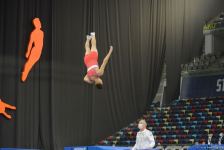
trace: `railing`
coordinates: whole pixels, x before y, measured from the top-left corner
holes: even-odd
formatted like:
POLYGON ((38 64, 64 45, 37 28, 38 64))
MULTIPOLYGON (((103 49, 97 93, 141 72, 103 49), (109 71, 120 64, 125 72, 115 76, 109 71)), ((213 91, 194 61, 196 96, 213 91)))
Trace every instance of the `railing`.
POLYGON ((188 148, 188 150, 224 150, 224 144, 220 145, 216 144, 213 144, 209 145, 195 145, 188 148))

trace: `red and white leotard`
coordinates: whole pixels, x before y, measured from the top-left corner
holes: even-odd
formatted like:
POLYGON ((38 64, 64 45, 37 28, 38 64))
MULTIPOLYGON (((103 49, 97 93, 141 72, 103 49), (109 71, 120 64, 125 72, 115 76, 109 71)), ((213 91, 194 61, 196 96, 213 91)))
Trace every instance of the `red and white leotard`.
POLYGON ((97 76, 96 68, 97 68, 99 67, 98 62, 98 55, 97 51, 91 51, 90 53, 85 55, 84 60, 84 62, 87 68, 87 75, 88 77, 97 76))

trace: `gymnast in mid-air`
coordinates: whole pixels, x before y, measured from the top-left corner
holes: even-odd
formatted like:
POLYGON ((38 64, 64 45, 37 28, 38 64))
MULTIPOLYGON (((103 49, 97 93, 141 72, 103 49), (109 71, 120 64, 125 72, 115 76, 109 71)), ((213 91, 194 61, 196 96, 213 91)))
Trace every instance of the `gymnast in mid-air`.
POLYGON ((98 53, 96 45, 96 41, 95 32, 93 32, 89 34, 91 35, 87 35, 86 39, 85 48, 85 53, 84 62, 87 68, 87 73, 84 78, 84 81, 87 83, 91 84, 95 84, 95 85, 98 89, 102 89, 103 85, 103 82, 101 78, 99 77, 103 76, 105 68, 108 62, 113 50, 113 48, 114 47, 110 46, 110 49, 108 53, 105 57, 101 66, 98 65, 98 53), (91 48, 90 46, 91 43, 91 48))

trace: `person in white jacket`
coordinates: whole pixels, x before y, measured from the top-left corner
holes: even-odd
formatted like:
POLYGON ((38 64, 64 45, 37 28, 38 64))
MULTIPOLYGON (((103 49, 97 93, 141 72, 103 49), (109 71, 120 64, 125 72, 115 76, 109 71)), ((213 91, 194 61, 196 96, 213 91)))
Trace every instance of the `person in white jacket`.
POLYGON ((155 142, 152 132, 146 129, 147 125, 146 121, 143 119, 139 121, 138 126, 138 127, 140 130, 137 134, 136 139, 136 143, 132 149, 133 150, 148 150, 152 149, 155 145, 155 142))

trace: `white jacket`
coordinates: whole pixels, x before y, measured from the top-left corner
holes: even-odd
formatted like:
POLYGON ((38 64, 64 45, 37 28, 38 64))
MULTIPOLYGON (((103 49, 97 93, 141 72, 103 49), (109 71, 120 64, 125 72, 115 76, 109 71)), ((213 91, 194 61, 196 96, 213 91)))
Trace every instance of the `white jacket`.
POLYGON ((133 146, 132 150, 139 150, 150 149, 154 147, 155 146, 155 142, 152 132, 146 129, 142 131, 140 131, 138 132, 136 138, 136 143, 134 147, 133 146))

